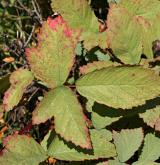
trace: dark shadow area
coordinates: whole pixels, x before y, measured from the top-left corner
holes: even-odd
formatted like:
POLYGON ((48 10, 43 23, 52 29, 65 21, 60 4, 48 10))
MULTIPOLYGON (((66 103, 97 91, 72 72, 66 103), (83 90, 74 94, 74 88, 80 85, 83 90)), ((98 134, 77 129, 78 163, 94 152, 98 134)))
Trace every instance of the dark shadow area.
POLYGON ((91 2, 91 6, 94 11, 95 14, 98 19, 105 20, 107 19, 108 9, 109 8, 109 4, 107 0, 92 0, 91 2))
POLYGON ((121 109, 117 109, 101 104, 95 102, 92 109, 93 111, 93 112, 97 113, 100 117, 105 117, 114 118, 122 116, 119 120, 112 123, 111 125, 107 126, 107 128, 113 130, 111 129, 118 130, 128 128, 134 128, 143 127, 148 133, 149 129, 151 131, 153 130, 143 122, 143 119, 139 118, 138 114, 143 113, 154 108, 159 105, 160 105, 160 97, 159 97, 146 101, 146 104, 136 107, 131 108, 133 109, 127 109, 125 110, 121 109))

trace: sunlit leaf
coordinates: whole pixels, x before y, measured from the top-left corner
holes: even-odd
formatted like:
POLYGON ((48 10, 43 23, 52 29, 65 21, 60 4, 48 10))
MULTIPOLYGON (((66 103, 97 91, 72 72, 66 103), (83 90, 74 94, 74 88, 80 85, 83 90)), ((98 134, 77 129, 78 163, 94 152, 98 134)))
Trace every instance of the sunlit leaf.
POLYGON ((146 100, 148 100, 154 98, 160 94, 160 78, 152 70, 139 67, 135 66, 136 67, 110 67, 89 73, 81 77, 76 83, 76 87, 78 91, 81 95, 98 102, 115 108, 121 108, 125 109, 134 107, 140 105, 144 104, 146 100))
POLYGON ((46 153, 45 152, 41 146, 32 138, 24 135, 13 135, 8 137, 5 139, 4 146, 5 147, 2 152, 2 154, 0 157, 0 164, 3 165, 39 165, 40 162, 44 161, 47 157, 46 153))
POLYGON ((55 158, 60 160, 77 161, 89 160, 101 158, 108 158, 116 156, 116 153, 114 145, 110 142, 109 142, 105 136, 101 136, 101 134, 95 130, 91 130, 90 135, 91 133, 91 137, 93 148, 93 150, 83 150, 79 148, 75 148, 72 144, 67 143, 60 138, 61 137, 56 137, 51 144, 48 150, 49 155, 54 157, 55 158))
POLYGON ((90 140, 84 114, 83 113, 82 108, 77 99, 74 93, 67 87, 62 86, 54 89, 49 92, 48 93, 37 107, 33 114, 33 122, 34 124, 38 124, 44 122, 54 116, 55 129, 56 133, 60 134, 65 140, 73 142, 75 144, 80 146, 84 148, 91 148, 90 140))
POLYGON ((159 147, 160 149, 160 139, 154 135, 152 134, 148 134, 145 136, 144 143, 144 144, 141 155, 140 156, 139 161, 143 161, 145 162, 149 161, 153 161, 157 160, 160 156, 159 147))
POLYGON ((130 157, 134 155, 135 151, 137 151, 141 144, 143 139, 143 133, 141 128, 137 128, 139 129, 121 130, 121 132, 120 133, 116 132, 113 133, 113 137, 116 148, 116 150, 118 154, 118 159, 121 161, 119 162, 124 162, 128 160, 130 157))
POLYGON ((117 57, 121 59, 124 62, 130 64, 135 64, 139 63, 140 59, 142 53, 146 55, 149 58, 153 58, 152 46, 152 42, 159 38, 160 36, 160 32, 158 29, 159 25, 159 21, 160 9, 159 11, 160 5, 160 1, 158 0, 151 1, 149 0, 133 0, 131 1, 125 0, 121 1, 119 2, 121 3, 116 4, 112 4, 109 10, 109 13, 107 21, 108 28, 107 31, 107 42, 109 46, 113 51, 117 57))
POLYGON ((100 47, 105 48, 107 47, 106 40, 106 34, 104 33, 99 33, 99 24, 96 17, 91 9, 91 8, 87 0, 69 0, 71 1, 63 0, 53 0, 52 3, 52 7, 54 11, 58 11, 63 17, 65 21, 69 24, 69 26, 77 31, 79 31, 81 32, 80 39, 82 42, 84 39, 84 44, 85 48, 90 49, 94 47, 99 45, 100 47), (63 5, 66 4, 68 5, 63 5))
POLYGON ((72 30, 68 27, 66 23, 62 18, 63 17, 59 16, 54 19, 48 18, 47 22, 44 22, 42 26, 41 31, 38 37, 38 46, 33 48, 27 48, 26 51, 27 59, 32 70, 36 78, 40 79, 42 82, 46 83, 48 87, 53 88, 62 85, 66 80, 68 76, 72 66, 74 62, 75 54, 76 41, 76 37, 72 30))

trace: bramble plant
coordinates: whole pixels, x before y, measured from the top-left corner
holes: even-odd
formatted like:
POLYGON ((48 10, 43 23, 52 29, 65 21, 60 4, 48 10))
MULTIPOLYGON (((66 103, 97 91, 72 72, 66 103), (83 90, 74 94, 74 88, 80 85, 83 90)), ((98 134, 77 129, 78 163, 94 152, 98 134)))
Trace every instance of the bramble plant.
POLYGON ((38 125, 49 122, 50 128, 46 131, 44 139, 38 143, 30 134, 23 131, 18 131, 4 138, 3 145, 4 148, 0 157, 0 165, 35 165, 58 164, 62 163, 76 165, 82 164, 109 165, 123 165, 127 164, 140 165, 158 165, 160 154, 159 150, 160 146, 160 100, 159 96, 160 92, 159 61, 158 53, 159 53, 158 45, 160 38, 160 0, 132 0, 110 1, 107 18, 106 22, 103 23, 98 21, 90 5, 93 3, 86 0, 54 0, 51 8, 59 14, 44 21, 38 35, 38 43, 36 47, 25 48, 26 58, 28 65, 18 69, 11 74, 9 79, 10 85, 8 90, 8 75, 0 79, 1 87, 1 94, 5 91, 2 105, 0 106, 1 114, 14 110, 14 108, 25 102, 24 95, 27 90, 32 87, 34 83, 40 84, 45 90, 45 95, 36 102, 36 106, 32 114, 32 125, 38 125), (106 26, 102 33, 99 32, 105 24, 106 26))

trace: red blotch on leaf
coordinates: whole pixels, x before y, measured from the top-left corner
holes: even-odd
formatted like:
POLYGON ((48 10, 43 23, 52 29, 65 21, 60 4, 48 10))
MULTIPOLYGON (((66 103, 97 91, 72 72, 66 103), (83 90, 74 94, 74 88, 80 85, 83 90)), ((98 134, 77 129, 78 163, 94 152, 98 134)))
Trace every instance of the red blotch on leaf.
POLYGON ((72 36, 72 32, 69 28, 67 24, 64 20, 61 15, 58 15, 57 17, 53 19, 54 18, 48 17, 47 22, 52 30, 57 30, 57 26, 59 25, 63 25, 64 27, 64 33, 66 36, 67 37, 71 37, 72 36))

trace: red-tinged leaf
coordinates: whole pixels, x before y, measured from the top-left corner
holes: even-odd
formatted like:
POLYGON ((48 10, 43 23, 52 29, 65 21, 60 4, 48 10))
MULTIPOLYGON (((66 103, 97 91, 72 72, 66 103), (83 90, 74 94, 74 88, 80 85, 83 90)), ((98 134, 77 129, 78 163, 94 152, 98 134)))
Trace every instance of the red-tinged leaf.
POLYGON ((86 125, 86 118, 83 113, 82 108, 77 99, 74 93, 67 87, 62 86, 52 90, 44 97, 42 101, 37 107, 33 114, 33 124, 38 124, 44 122, 54 116, 55 129, 56 133, 60 134, 66 141, 70 141, 77 145, 81 146, 83 148, 91 148, 91 145, 87 126, 86 125))
POLYGON ((76 32, 76 35, 68 26, 61 16, 58 16, 54 19, 53 19, 49 17, 46 23, 45 21, 42 26, 41 31, 38 37, 38 46, 33 48, 27 48, 26 51, 27 59, 33 72, 35 76, 35 77, 39 79, 49 87, 52 88, 62 85, 66 80, 70 72, 72 66, 74 62, 75 54, 75 49, 77 37, 78 37, 76 32))
POLYGON ((5 93, 3 101, 4 110, 7 111, 13 110, 11 109, 18 104, 21 99, 23 95, 23 93, 28 86, 29 85, 30 85, 34 78, 33 74, 28 70, 26 69, 18 69, 18 70, 12 73, 10 77, 10 81, 11 85, 10 87, 5 93))
POLYGON ((44 150, 33 138, 23 135, 14 135, 10 136, 9 135, 6 139, 5 137, 4 143, 3 141, 4 148, 0 157, 0 165, 35 165, 39 165, 40 162, 44 161, 47 157, 47 155, 44 150))
POLYGON ((53 157, 60 160, 73 161, 77 161, 92 160, 102 158, 109 158, 114 157, 116 156, 116 152, 115 147, 107 138, 108 138, 106 133, 105 131, 107 130, 99 130, 91 129, 90 132, 91 139, 92 141, 93 149, 88 151, 80 148, 77 149, 76 147, 71 144, 66 142, 61 138, 58 136, 56 136, 50 144, 48 150, 48 154, 53 157))
POLYGON ((86 0, 69 0, 71 1, 65 0, 55 0, 53 1, 52 2, 52 7, 54 11, 58 11, 63 17, 66 20, 70 27, 78 31, 80 31, 82 32, 80 36, 80 41, 83 41, 85 48, 89 50, 90 49, 94 47, 99 45, 102 48, 106 48, 106 35, 104 31, 104 33, 100 33, 99 30, 99 23, 90 6, 89 2, 86 0), (66 4, 68 5, 63 5, 66 4))

